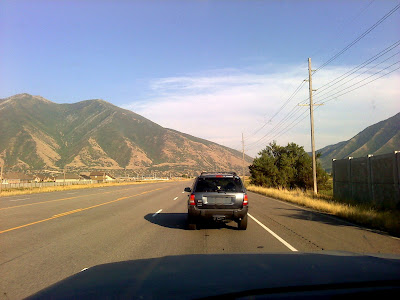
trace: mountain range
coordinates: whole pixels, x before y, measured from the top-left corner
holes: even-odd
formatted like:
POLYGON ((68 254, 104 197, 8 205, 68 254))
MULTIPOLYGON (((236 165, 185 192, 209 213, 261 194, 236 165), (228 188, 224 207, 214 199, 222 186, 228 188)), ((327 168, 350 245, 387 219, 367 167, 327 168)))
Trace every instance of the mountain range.
POLYGON ((340 142, 336 144, 327 146, 317 151, 317 152, 321 154, 320 160, 322 167, 328 171, 332 170, 332 158, 339 159, 350 157, 359 157, 366 156, 369 154, 376 155, 388 153, 398 150, 400 150, 400 113, 399 113, 387 119, 370 126, 360 132, 352 138, 346 141, 340 142))
MULTIPOLYGON (((131 111, 120 108, 101 99, 87 100, 70 104, 58 104, 39 96, 33 96, 29 94, 19 94, 0 100, 0 165, 4 165, 7 171, 36 170, 61 170, 65 168, 69 171, 111 170, 154 171, 182 174, 207 170, 233 170, 241 173, 242 165, 242 152, 171 129, 165 128, 131 111)), ((321 155, 319 159, 324 169, 330 171, 332 158, 360 157, 370 154, 379 155, 400 149, 400 112, 392 117, 368 127, 349 140, 325 147, 317 151, 321 155)), ((246 166, 252 163, 252 157, 245 156, 246 166)))
MULTIPOLYGON (((72 170, 150 170, 184 173, 190 171, 198 172, 204 170, 234 170, 239 172, 242 168, 242 153, 224 146, 161 126, 131 111, 120 108, 100 99, 88 100, 70 104, 58 104, 39 96, 33 96, 29 94, 19 94, 0 100, 0 164, 4 164, 7 170, 59 170, 63 169, 72 170)), ((252 157, 246 156, 246 166, 252 162, 252 157)))

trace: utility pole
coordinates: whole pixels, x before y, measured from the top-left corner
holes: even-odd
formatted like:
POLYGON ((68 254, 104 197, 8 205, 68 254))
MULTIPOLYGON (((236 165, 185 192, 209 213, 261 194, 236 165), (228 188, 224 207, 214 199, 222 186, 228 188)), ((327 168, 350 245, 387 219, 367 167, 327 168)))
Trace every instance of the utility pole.
POLYGON ((312 91, 313 93, 312 84, 312 75, 311 62, 311 58, 308 58, 308 62, 309 78, 308 83, 309 81, 309 91, 310 105, 309 103, 310 109, 310 114, 311 132, 311 136, 312 156, 312 163, 313 177, 314 195, 317 195, 317 187, 316 166, 316 159, 315 148, 314 127, 313 104, 312 91))
POLYGON ((63 170, 63 186, 65 186, 66 172, 65 167, 63 170))
POLYGON ((244 136, 242 131, 242 160, 243 158, 242 163, 242 169, 243 179, 243 183, 244 185, 245 177, 245 159, 244 144, 244 136))

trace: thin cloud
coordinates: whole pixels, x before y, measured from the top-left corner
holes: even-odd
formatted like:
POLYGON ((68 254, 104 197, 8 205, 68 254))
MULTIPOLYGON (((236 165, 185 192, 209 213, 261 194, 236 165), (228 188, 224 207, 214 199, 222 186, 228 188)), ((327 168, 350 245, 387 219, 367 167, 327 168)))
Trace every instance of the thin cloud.
MULTIPOLYGON (((241 133, 244 132, 247 144, 254 143, 266 134, 301 101, 308 98, 308 88, 307 84, 285 108, 261 130, 256 135, 252 134, 272 117, 306 76, 305 66, 295 66, 288 71, 263 75, 237 70, 210 71, 210 75, 205 74, 177 77, 162 78, 151 81, 149 84, 153 97, 141 102, 131 103, 125 106, 163 126, 216 142, 229 147, 240 148, 241 133)), ((355 91, 337 98, 318 108, 315 113, 317 148, 349 139, 367 126, 392 116, 400 110, 398 103, 400 92, 397 87, 400 80, 400 72, 395 72, 355 91)), ((304 113, 307 107, 300 107, 298 111, 305 114, 305 119, 289 131, 275 139, 282 145, 292 141, 304 146, 307 151, 310 147, 308 112, 304 113)), ((317 75, 313 81, 313 87, 321 86, 348 71, 351 67, 337 67, 324 70, 317 75)), ((254 156, 271 141, 272 134, 249 149, 248 154, 254 156)), ((367 72, 358 78, 353 83, 370 75, 367 72)))

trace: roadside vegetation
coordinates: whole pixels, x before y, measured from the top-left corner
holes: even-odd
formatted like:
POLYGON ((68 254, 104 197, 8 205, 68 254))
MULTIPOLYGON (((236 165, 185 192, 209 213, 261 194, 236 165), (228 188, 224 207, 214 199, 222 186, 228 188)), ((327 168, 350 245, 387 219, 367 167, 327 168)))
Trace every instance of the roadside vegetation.
POLYGON ((311 159, 304 149, 292 143, 285 147, 279 146, 274 143, 272 143, 259 153, 260 157, 256 158, 250 168, 250 178, 245 182, 247 190, 273 198, 285 201, 316 210, 325 213, 339 217, 359 225, 388 232, 393 235, 400 236, 400 212, 397 210, 385 210, 375 207, 371 204, 360 204, 350 200, 342 199, 335 199, 333 196, 333 186, 332 179, 318 164, 317 173, 317 179, 319 194, 315 196, 312 190, 312 180, 311 159))
MULTIPOLYGON (((251 183, 255 185, 279 188, 293 189, 297 188, 306 190, 313 188, 312 163, 311 158, 304 148, 294 143, 290 143, 286 146, 280 146, 273 142, 259 153, 259 157, 255 158, 252 165, 249 166, 251 176, 250 179, 251 183)), ((326 188, 329 177, 322 167, 317 162, 317 182, 320 187, 326 188)))
POLYGON ((314 196, 312 190, 303 191, 299 189, 293 190, 282 189, 262 187, 253 185, 248 185, 247 190, 257 193, 276 199, 278 199, 306 207, 342 218, 354 223, 371 228, 382 230, 394 235, 400 236, 400 212, 396 211, 381 211, 366 205, 359 205, 347 203, 343 203, 339 200, 335 200, 332 196, 327 196, 322 193, 318 196, 314 196))
POLYGON ((72 185, 59 186, 41 187, 23 188, 3 189, 0 194, 0 197, 29 194, 42 193, 60 191, 72 190, 92 188, 107 187, 114 186, 135 185, 149 183, 165 182, 178 181, 184 181, 188 179, 173 179, 168 181, 160 180, 148 180, 142 181, 122 182, 118 182, 96 183, 92 184, 72 185))

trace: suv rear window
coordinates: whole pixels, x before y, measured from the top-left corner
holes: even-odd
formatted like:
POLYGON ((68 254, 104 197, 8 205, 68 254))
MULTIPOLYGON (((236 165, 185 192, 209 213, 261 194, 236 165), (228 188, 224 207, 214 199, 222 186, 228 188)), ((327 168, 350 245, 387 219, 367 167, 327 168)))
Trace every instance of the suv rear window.
POLYGON ((196 185, 194 193, 195 192, 217 192, 219 191, 224 192, 243 192, 243 189, 240 178, 225 177, 221 178, 207 177, 200 177, 196 185))

